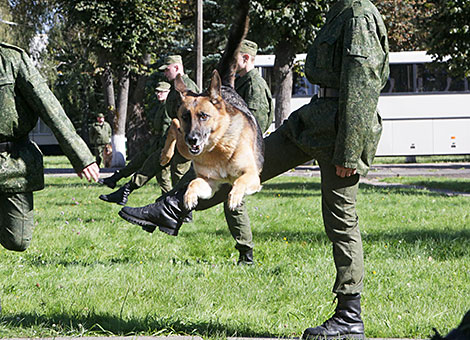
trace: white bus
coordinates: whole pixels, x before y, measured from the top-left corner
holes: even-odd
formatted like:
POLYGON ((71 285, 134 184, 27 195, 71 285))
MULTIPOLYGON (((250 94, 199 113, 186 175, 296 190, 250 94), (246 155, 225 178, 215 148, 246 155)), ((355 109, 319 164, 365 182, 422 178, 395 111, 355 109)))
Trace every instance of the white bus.
MULTIPOLYGON (((400 156, 470 154, 470 92, 469 85, 470 79, 458 79, 450 77, 443 71, 434 67, 431 57, 424 52, 404 52, 390 53, 390 78, 379 99, 379 111, 383 120, 383 131, 377 152, 377 156, 400 156)), ((291 103, 291 111, 295 110, 308 102, 311 96, 317 92, 317 87, 309 83, 304 77, 294 76, 293 93, 291 103)), ((274 55, 258 55, 256 61, 256 65, 269 84, 273 85, 273 75, 274 55)), ((302 63, 307 55, 297 55, 297 60, 302 63)))

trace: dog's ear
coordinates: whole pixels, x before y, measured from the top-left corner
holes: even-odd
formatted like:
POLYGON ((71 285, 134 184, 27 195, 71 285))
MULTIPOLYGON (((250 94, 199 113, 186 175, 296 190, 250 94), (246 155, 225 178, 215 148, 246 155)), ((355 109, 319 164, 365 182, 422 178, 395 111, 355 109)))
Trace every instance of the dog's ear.
POLYGON ((217 70, 214 70, 212 76, 210 85, 209 90, 209 96, 212 103, 215 104, 220 101, 221 97, 221 79, 217 70))
POLYGON ((188 90, 180 74, 179 73, 175 79, 174 84, 175 88, 180 94, 183 97, 187 95, 188 90))

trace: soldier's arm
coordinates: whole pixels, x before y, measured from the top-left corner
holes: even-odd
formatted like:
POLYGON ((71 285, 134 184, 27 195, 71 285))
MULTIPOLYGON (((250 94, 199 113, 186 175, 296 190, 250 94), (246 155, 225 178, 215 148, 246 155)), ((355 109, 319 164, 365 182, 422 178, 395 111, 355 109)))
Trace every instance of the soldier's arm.
POLYGON ((349 169, 356 169, 365 145, 370 135, 368 128, 374 117, 381 88, 380 70, 382 63, 384 52, 377 35, 373 28, 375 24, 374 18, 366 15, 350 19, 345 28, 339 95, 338 129, 333 160, 333 164, 349 169))
MULTIPOLYGON (((34 66, 30 58, 22 51, 18 72, 17 85, 21 93, 31 109, 38 113, 40 118, 49 126, 57 139, 62 149, 72 164, 78 175, 95 161, 86 144, 77 134, 71 122, 65 113, 60 103, 48 87, 45 81, 34 66)), ((92 166, 90 174, 91 178, 96 178, 93 174, 96 170, 92 166)), ((87 176, 88 170, 84 175, 87 176)))
POLYGON ((266 96, 266 92, 264 88, 258 84, 252 82, 244 98, 247 105, 250 110, 255 117, 263 133, 268 129, 271 122, 269 121, 270 113, 270 106, 268 101, 268 97, 266 96))

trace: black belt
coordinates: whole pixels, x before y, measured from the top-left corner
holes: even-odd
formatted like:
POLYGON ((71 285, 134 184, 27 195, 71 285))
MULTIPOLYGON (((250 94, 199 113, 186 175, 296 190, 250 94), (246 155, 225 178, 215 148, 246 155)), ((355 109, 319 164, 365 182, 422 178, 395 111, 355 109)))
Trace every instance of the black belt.
POLYGON ((339 97, 339 90, 334 88, 325 87, 323 88, 319 88, 318 95, 319 98, 335 98, 339 97))
POLYGON ((29 138, 27 137, 21 139, 13 141, 0 142, 0 153, 3 152, 11 152, 14 146, 20 144, 24 144, 28 142, 29 142, 29 138))

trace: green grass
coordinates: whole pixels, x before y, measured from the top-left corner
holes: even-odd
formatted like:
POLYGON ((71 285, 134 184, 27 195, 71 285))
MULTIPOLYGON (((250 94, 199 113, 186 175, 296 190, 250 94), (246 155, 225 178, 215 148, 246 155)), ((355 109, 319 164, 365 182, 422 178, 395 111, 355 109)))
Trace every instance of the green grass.
POLYGON ((45 156, 44 159, 44 168, 58 168, 62 169, 67 168, 72 168, 72 167, 66 156, 62 155, 60 156, 45 156))
MULTIPOLYGON (((240 267, 235 265, 238 255, 225 223, 221 205, 194 215, 194 223, 184 225, 178 237, 171 237, 157 231, 151 235, 117 217, 120 207, 100 201, 97 196, 112 190, 72 178, 46 177, 46 189, 35 194, 35 211, 36 227, 31 247, 25 253, 15 253, 0 249, 0 294, 3 310, 0 320, 0 337, 43 337, 111 334, 124 335, 192 334, 214 339, 230 336, 254 336, 263 337, 300 336, 304 329, 324 321, 334 310, 332 287, 335 274, 330 244, 324 232, 320 211, 320 187, 318 178, 281 177, 264 184, 263 191, 247 198, 254 233, 256 266, 240 267)), ((363 316, 368 337, 428 338, 434 327, 444 333, 455 327, 470 306, 470 261, 469 198, 445 196, 414 189, 385 189, 362 185, 357 201, 364 244, 366 276, 363 297, 363 316)), ((153 182, 130 196, 129 206, 149 204, 160 192, 153 182)))

